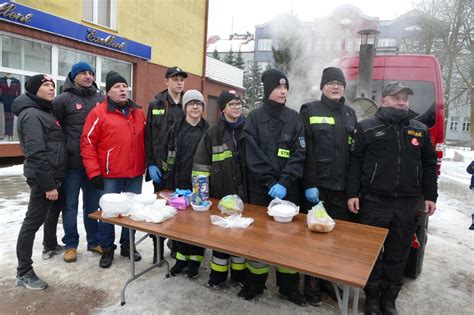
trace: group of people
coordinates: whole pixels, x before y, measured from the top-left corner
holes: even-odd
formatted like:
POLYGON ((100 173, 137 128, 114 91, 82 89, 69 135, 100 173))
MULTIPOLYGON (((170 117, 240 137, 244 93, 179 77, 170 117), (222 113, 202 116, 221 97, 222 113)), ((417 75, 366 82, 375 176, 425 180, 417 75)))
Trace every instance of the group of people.
MULTIPOLYGON (((178 67, 170 67, 165 74, 166 89, 158 94, 149 105, 146 117, 140 107, 129 99, 127 80, 117 73, 111 71, 106 78, 106 97, 99 96, 94 79, 94 69, 81 61, 73 66, 64 86, 64 92, 54 99, 54 81, 46 75, 33 76, 26 84, 27 92, 16 99, 12 109, 19 118, 18 131, 26 159, 24 169, 31 190, 30 201, 17 243, 17 284, 32 289, 44 289, 48 285, 34 274, 31 257, 35 233, 44 222, 44 257, 49 257, 62 251, 56 240, 57 217, 62 209, 64 230, 64 261, 76 262, 78 242, 77 219, 79 191, 83 191, 84 223, 87 235, 87 250, 101 254, 99 265, 103 268, 111 267, 114 257, 114 225, 91 220, 86 216, 99 208, 98 201, 102 193, 141 192, 143 178, 152 180, 155 192, 165 189, 191 189, 191 176, 204 175, 209 177, 209 196, 217 199, 235 193, 246 203, 267 206, 274 197, 287 200, 301 206, 303 213, 322 200, 329 215, 335 219, 352 221, 387 228, 389 233, 366 287, 365 314, 397 314, 395 301, 402 285, 403 275, 416 225, 416 210, 418 197, 423 195, 426 215, 432 215, 436 208, 437 189, 436 156, 427 127, 414 119, 417 114, 409 109, 409 96, 414 92, 401 81, 390 82, 383 88, 381 105, 375 116, 358 122, 355 111, 345 103, 344 92, 346 85, 344 74, 339 68, 331 67, 324 69, 320 84, 322 99, 302 105, 299 113, 285 105, 290 84, 285 74, 275 69, 265 71, 261 77, 264 89, 263 105, 243 117, 241 96, 233 90, 222 90, 217 100, 221 116, 211 128, 204 118, 205 98, 198 90, 183 91, 188 74, 178 67)), ((229 274, 232 281, 241 287, 238 296, 249 300, 263 293, 270 268, 267 264, 213 251, 208 286, 217 290, 223 286, 229 274)), ((295 270, 276 267, 278 292, 297 305, 321 305, 321 290, 336 299, 332 283, 304 274, 303 293, 299 292, 300 276, 295 270)), ((176 261, 170 271, 171 275, 185 274, 191 278, 197 277, 205 248, 172 240, 176 261)), ((120 239, 122 257, 130 257, 129 231, 123 227, 120 239)), ((141 260, 141 254, 135 250, 134 261, 141 260)), ((162 260, 164 239, 160 238, 161 256, 162 260)))

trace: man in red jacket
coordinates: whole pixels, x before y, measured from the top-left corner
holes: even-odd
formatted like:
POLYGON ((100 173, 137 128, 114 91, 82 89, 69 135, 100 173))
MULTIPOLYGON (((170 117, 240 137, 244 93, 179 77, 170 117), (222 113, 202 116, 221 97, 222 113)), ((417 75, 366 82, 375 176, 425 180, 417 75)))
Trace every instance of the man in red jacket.
MULTIPOLYGON (((106 99, 92 110, 86 118, 81 139, 81 154, 88 178, 96 188, 101 190, 105 193, 119 193, 124 192, 141 193, 142 179, 145 169, 145 149, 144 145, 145 125, 145 116, 141 108, 128 98, 128 85, 126 79, 115 72, 108 72, 106 79, 106 99)), ((111 266, 116 246, 114 244, 114 224, 99 222, 99 238, 103 252, 99 266, 106 269, 111 266)), ((129 236, 128 229, 122 228, 120 241, 121 247, 120 256, 130 257, 129 236)), ((142 256, 135 250, 134 260, 138 261, 142 256)))

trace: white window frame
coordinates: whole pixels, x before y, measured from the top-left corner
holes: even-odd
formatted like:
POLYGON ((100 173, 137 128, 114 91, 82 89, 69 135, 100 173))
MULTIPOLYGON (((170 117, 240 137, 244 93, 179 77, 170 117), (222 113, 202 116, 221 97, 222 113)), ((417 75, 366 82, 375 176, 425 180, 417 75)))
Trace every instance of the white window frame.
POLYGON ((84 18, 82 19, 85 21, 99 25, 99 26, 107 28, 113 30, 117 30, 117 5, 116 0, 110 0, 110 13, 109 11, 110 19, 110 26, 104 25, 98 23, 98 13, 99 1, 101 0, 92 0, 92 14, 93 16, 92 21, 90 21, 84 18))
POLYGON ((273 39, 271 38, 260 38, 259 40, 258 38, 257 51, 272 51, 273 39))
POLYGON ((462 130, 464 132, 469 132, 470 130, 470 117, 464 117, 463 121, 462 130))
POLYGON ((459 117, 457 116, 450 118, 450 131, 457 132, 458 130, 459 117))

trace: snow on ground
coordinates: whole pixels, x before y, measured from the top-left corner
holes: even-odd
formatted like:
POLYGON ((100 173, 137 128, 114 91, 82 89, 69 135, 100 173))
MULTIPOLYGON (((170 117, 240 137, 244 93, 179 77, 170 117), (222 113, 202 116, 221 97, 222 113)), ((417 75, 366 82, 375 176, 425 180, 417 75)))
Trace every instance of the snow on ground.
MULTIPOLYGON (((49 260, 41 260, 42 229, 37 233, 33 255, 35 271, 49 283, 50 287, 40 293, 28 291, 14 286, 16 259, 15 249, 17 236, 28 202, 29 190, 22 175, 22 165, 0 169, 0 290, 2 297, 0 301, 0 313, 8 312, 29 313, 79 313, 158 314, 185 313, 210 314, 304 314, 333 314, 338 312, 337 304, 324 295, 322 307, 299 307, 278 296, 272 271, 264 295, 253 301, 245 301, 236 297, 239 288, 229 285, 221 291, 209 290, 205 285, 208 279, 210 251, 207 252, 197 280, 180 277, 165 278, 165 268, 157 268, 129 285, 126 293, 127 305, 120 306, 120 291, 130 272, 129 261, 116 252, 114 263, 110 269, 101 269, 98 265, 99 256, 86 251, 84 228, 80 212, 78 222, 81 239, 76 263, 64 263, 61 254, 49 260), (51 307, 51 303, 61 303, 63 308, 51 307), (77 296, 75 303, 67 304, 72 296, 77 296), (5 303, 11 308, 4 308, 1 303, 5 303), (100 297, 94 300, 91 296, 100 297)), ((407 279, 398 300, 400 314, 471 314, 473 307, 473 272, 474 254, 473 231, 468 230, 474 210, 474 194, 468 189, 470 178, 465 169, 474 156, 472 151, 457 151, 466 158, 463 163, 450 160, 454 155, 454 150, 447 150, 442 166, 439 188, 438 210, 429 222, 428 244, 426 249, 423 271, 417 280, 407 279)), ((152 265, 152 242, 148 238, 138 247, 144 258, 137 265, 137 271, 152 265)), ((143 191, 152 192, 152 185, 144 182, 143 191)), ((166 248, 165 257, 172 265, 174 261, 166 248)), ((61 219, 58 228, 58 239, 63 236, 61 219)), ((363 310, 363 292, 360 300, 359 313, 363 310)), ((138 238, 144 233, 137 233, 138 238)))

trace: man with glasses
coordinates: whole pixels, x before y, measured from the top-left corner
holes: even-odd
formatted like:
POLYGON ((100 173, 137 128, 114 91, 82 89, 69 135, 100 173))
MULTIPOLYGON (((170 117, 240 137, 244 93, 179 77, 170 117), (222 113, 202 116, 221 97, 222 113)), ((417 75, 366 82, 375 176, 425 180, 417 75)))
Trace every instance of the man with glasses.
MULTIPOLYGON (((209 176, 209 197, 220 199, 227 195, 237 194, 243 201, 247 203, 245 160, 243 130, 246 118, 242 115, 242 101, 240 95, 232 90, 228 91, 223 90, 217 100, 222 115, 218 122, 207 130, 199 144, 194 158, 193 175, 204 175, 209 176)), ((235 283, 242 285, 246 266, 244 258, 229 255, 213 250, 212 255, 210 279, 207 286, 219 290, 227 279, 230 259, 230 268, 231 280, 235 283)))
POLYGON ((387 84, 382 91, 382 103, 374 117, 366 118, 358 124, 351 153, 347 184, 348 206, 351 212, 360 213, 360 223, 389 229, 382 251, 375 264, 364 291, 366 295, 365 314, 398 314, 395 303, 403 282, 404 272, 411 246, 411 238, 416 229, 416 210, 419 196, 423 195, 425 215, 430 216, 435 212, 437 195, 437 159, 428 128, 422 123, 414 119, 418 115, 409 109, 408 95, 413 95, 413 91, 400 81, 394 81, 387 84))
MULTIPOLYGON (((345 193, 346 177, 351 143, 357 120, 355 111, 345 104, 344 91, 346 84, 344 73, 338 68, 330 67, 323 70, 320 86, 322 93, 321 100, 302 105, 300 113, 304 123, 307 148, 306 153, 303 181, 305 189, 305 196, 310 205, 303 206, 304 211, 320 201, 324 201, 324 205, 330 217, 340 220, 349 220, 350 213, 347 206, 347 197, 345 193)), ((304 293, 308 302, 313 305, 321 305, 320 290, 326 291, 333 299, 337 300, 334 289, 329 282, 305 274, 304 287, 304 293)))
MULTIPOLYGON (((192 189, 191 179, 194 156, 199 142, 209 126, 206 120, 202 117, 204 110, 204 97, 198 90, 189 90, 183 96, 183 100, 185 116, 174 123, 168 132, 164 140, 160 151, 160 155, 163 159, 159 163, 163 170, 163 179, 165 183, 165 188, 173 191, 177 188, 184 189, 192 189)), ((172 242, 176 244, 176 264, 169 270, 172 276, 179 274, 187 267, 187 276, 194 279, 198 274, 198 270, 204 254, 204 248, 176 241, 172 242)))

